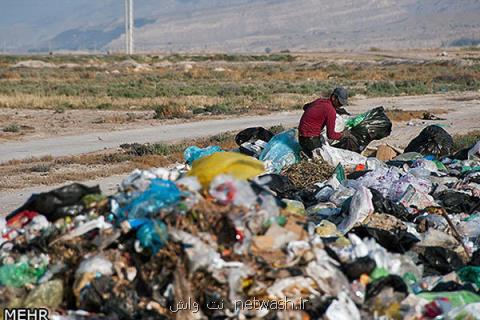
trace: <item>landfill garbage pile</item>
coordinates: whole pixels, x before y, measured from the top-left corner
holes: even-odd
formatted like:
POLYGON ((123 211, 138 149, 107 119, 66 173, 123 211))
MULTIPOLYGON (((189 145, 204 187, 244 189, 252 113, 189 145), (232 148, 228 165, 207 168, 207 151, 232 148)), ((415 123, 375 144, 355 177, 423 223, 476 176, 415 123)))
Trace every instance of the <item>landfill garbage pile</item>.
POLYGON ((480 143, 466 150, 467 160, 457 160, 452 155, 440 158, 431 154, 405 153, 387 162, 326 145, 318 153, 327 172, 307 188, 300 187, 281 172, 308 172, 313 165, 300 157, 295 130, 288 130, 271 137, 262 130, 251 130, 249 137, 244 131, 239 143, 243 150, 225 151, 213 147, 205 150, 190 148, 185 154, 188 165, 135 171, 123 180, 117 193, 107 197, 98 189, 76 184, 32 196, 22 207, 1 219, 0 302, 2 309, 15 307, 48 308, 50 319, 336 319, 476 319, 480 313, 480 143), (252 145, 259 146, 252 156, 240 153, 253 151, 252 145), (259 132, 265 140, 257 144, 259 132))

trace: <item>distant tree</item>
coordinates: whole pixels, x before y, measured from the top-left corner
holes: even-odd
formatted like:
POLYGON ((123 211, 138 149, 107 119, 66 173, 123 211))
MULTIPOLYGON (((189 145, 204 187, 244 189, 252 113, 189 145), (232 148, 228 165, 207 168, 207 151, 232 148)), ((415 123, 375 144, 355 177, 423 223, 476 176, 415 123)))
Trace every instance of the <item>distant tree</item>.
POLYGON ((273 51, 272 50, 270 47, 266 47, 265 50, 266 53, 269 54, 273 51))

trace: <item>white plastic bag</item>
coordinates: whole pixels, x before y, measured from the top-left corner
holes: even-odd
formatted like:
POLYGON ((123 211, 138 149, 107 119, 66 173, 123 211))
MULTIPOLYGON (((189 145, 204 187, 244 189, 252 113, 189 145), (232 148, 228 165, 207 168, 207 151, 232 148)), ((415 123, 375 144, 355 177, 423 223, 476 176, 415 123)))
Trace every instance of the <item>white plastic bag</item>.
POLYGON ((361 316, 359 311, 355 304, 349 297, 345 292, 341 292, 338 296, 338 298, 333 301, 328 308, 324 317, 329 320, 360 320, 361 316))
POLYGON ((372 201, 372 196, 371 191, 364 187, 360 187, 355 193, 352 198, 349 209, 349 213, 347 217, 338 225, 338 230, 344 234, 348 232, 356 223, 361 222, 374 212, 374 207, 372 201))
POLYGON ((233 176, 227 175, 218 175, 213 180, 210 185, 209 193, 221 204, 233 204, 236 206, 243 206, 248 208, 255 204, 257 198, 249 183, 247 181, 235 179, 233 176))
POLYGON ((320 148, 314 150, 314 158, 318 157, 318 152, 322 159, 328 163, 335 168, 339 163, 343 166, 348 168, 350 167, 354 167, 359 164, 363 164, 367 162, 367 158, 355 152, 338 148, 332 147, 328 145, 325 145, 320 148))
POLYGON ((480 141, 478 141, 468 152, 468 159, 471 160, 480 160, 480 141))

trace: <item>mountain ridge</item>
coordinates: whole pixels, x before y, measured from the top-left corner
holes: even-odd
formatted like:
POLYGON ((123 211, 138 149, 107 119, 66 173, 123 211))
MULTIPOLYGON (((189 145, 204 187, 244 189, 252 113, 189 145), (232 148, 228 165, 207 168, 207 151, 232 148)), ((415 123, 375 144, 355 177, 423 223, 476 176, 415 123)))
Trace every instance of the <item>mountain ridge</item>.
MULTIPOLYGON (((269 48, 274 50, 310 51, 330 49, 367 49, 373 47, 388 49, 439 47, 454 44, 480 44, 480 1, 476 0, 396 0, 340 0, 334 1, 310 0, 138 0, 135 2, 136 24, 135 43, 138 51, 161 51, 184 52, 195 51, 262 52, 269 48)), ((124 46, 123 21, 123 1, 113 0, 43 0, 43 4, 48 3, 54 5, 51 11, 46 10, 33 0, 6 0, 6 12, 0 13, 0 46, 11 51, 56 51, 99 50, 122 51, 124 46), (32 18, 25 12, 21 13, 16 20, 14 11, 26 10, 28 3, 40 13, 32 18)))

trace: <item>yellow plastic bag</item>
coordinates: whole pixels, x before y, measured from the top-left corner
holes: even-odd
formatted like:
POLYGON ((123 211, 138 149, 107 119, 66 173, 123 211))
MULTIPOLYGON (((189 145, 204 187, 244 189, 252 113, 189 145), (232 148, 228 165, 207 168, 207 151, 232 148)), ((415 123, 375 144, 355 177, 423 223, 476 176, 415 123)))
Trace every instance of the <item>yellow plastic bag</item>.
POLYGON ((228 174, 233 176, 238 179, 247 179, 252 178, 264 172, 264 167, 263 162, 249 156, 234 152, 219 152, 199 159, 193 162, 192 167, 187 176, 196 176, 198 180, 204 188, 208 187, 211 181, 219 174, 228 174))

